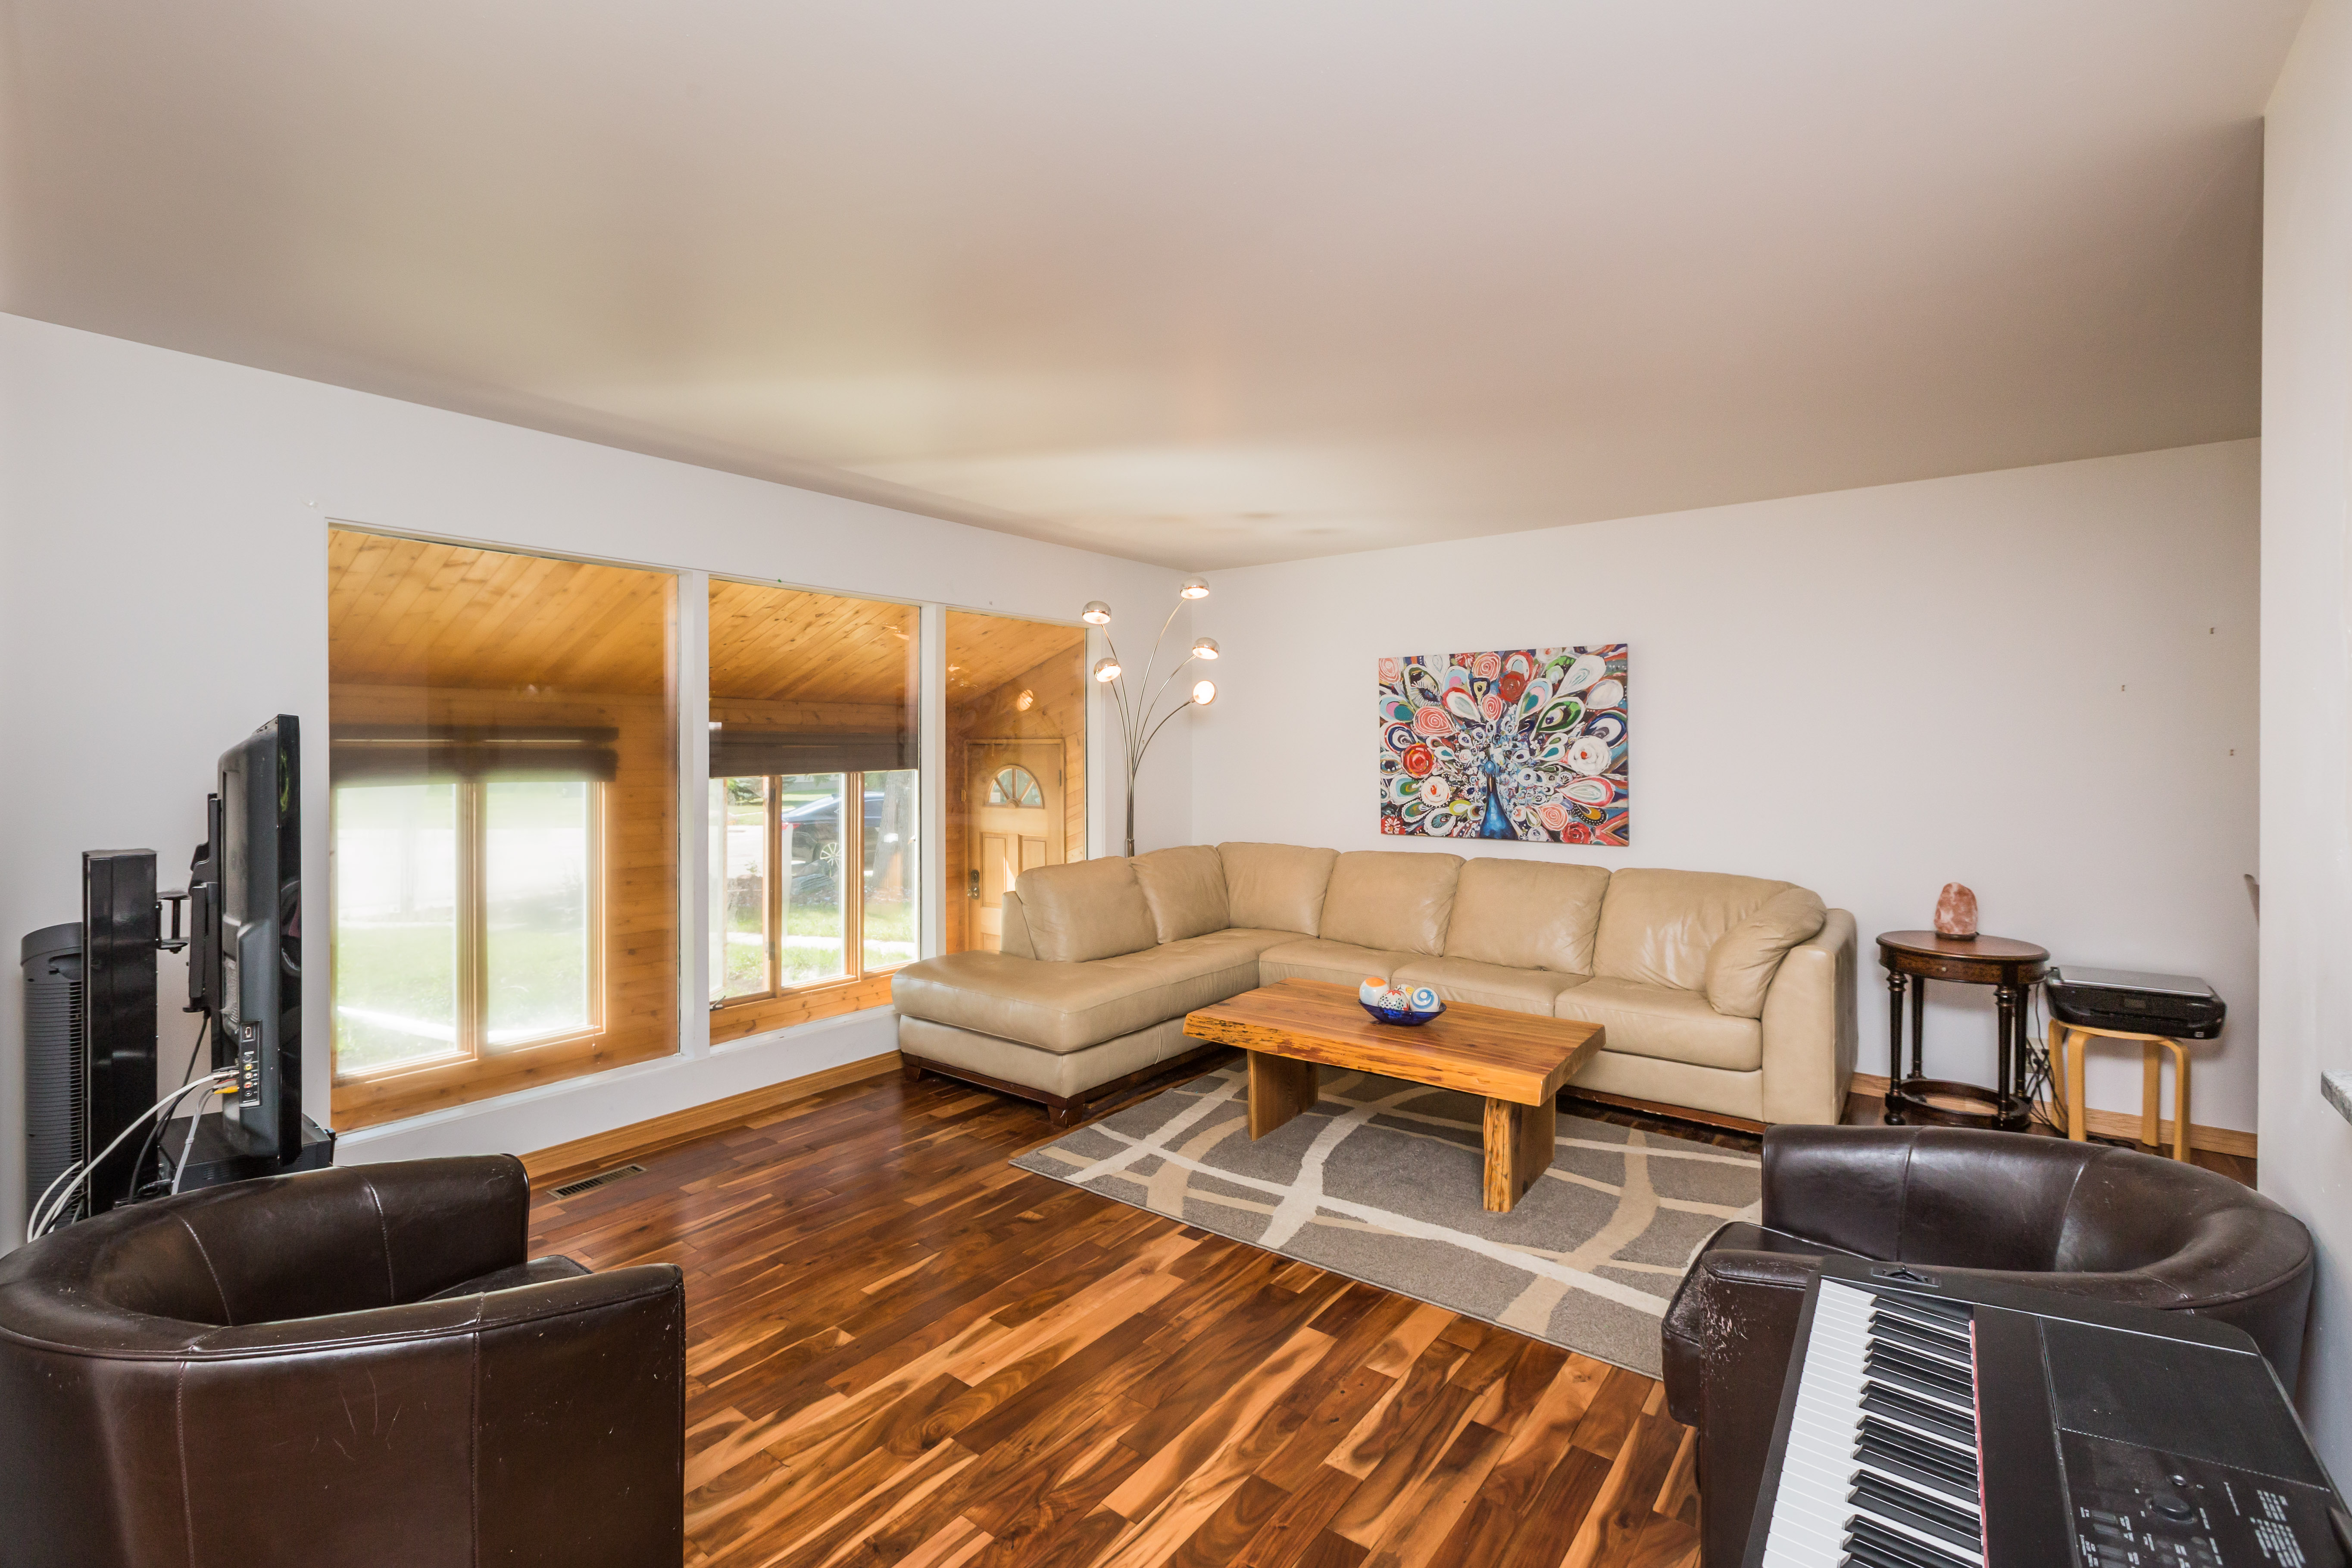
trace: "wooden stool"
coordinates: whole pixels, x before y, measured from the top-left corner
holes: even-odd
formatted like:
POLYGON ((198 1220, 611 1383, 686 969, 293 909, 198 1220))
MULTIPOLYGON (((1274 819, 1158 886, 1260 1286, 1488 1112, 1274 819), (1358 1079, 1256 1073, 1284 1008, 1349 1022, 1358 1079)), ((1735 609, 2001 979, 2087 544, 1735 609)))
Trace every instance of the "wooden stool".
POLYGON ((2185 1162, 2189 1159, 2190 1060, 2183 1043, 2167 1037, 2065 1024, 2053 1018, 2048 1026, 2053 1089, 2062 1095, 2067 1137, 2077 1142, 2086 1139, 2084 1062, 2088 1044, 2095 1038, 2140 1042, 2143 1055, 2143 1096, 2141 1143, 2161 1150, 2159 1110, 2161 1068, 2160 1047, 2171 1051, 2175 1070, 2172 1158, 2185 1162))

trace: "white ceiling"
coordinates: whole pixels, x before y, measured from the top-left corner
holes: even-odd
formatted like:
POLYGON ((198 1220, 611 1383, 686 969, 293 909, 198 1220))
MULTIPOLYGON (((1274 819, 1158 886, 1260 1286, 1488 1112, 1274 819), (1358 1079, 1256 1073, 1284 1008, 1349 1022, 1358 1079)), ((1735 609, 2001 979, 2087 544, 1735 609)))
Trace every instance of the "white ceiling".
POLYGON ((1187 568, 1241 564, 2242 437, 2258 430, 2260 111, 2305 0, 1 0, 0 309, 1187 568))

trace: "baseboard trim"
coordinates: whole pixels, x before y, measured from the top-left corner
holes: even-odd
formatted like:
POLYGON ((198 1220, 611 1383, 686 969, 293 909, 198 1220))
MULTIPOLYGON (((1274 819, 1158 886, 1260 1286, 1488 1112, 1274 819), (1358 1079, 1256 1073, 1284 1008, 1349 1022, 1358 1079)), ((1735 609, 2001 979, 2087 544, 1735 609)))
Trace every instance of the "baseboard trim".
MULTIPOLYGON (((2258 1159, 2256 1133, 2190 1122, 2190 1147, 2250 1159, 2258 1159)), ((2119 1138, 2137 1143, 2143 1127, 2138 1114, 2092 1108, 2085 1110, 2086 1130, 2104 1137, 2119 1138)), ((1889 1081, 1885 1076, 1856 1073, 1851 1079, 1850 1091, 1884 1098, 1889 1081)), ((2159 1145, 2168 1149, 2173 1136, 2173 1121, 2159 1119, 2159 1145)))
POLYGON ((709 1102, 521 1155, 525 1168, 534 1186, 591 1168, 601 1169, 633 1156, 750 1120, 760 1113, 840 1087, 897 1071, 901 1064, 898 1053, 891 1051, 709 1102))
POLYGON ((1673 1104, 1587 1089, 1571 1085, 1561 1091, 1562 1101, 1582 1100, 1667 1120, 1678 1121, 1760 1137, 1767 1128, 1764 1122, 1725 1113, 1711 1112, 1673 1104))

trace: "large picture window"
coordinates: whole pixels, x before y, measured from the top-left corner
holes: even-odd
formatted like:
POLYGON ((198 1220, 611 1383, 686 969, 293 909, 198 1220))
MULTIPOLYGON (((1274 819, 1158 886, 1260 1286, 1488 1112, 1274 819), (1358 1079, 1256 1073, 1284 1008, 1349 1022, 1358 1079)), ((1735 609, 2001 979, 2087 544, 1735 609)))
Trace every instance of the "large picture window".
POLYGON ((919 773, 916 757, 918 612, 911 606, 717 580, 710 585, 710 843, 708 979, 715 1039, 724 1039, 810 1016, 887 1001, 888 972, 920 954, 919 773))
POLYGON ((330 744, 334 1101, 337 1125, 348 1128, 659 1055, 676 1049, 676 748, 670 648, 674 579, 667 574, 337 531, 330 534, 330 744))

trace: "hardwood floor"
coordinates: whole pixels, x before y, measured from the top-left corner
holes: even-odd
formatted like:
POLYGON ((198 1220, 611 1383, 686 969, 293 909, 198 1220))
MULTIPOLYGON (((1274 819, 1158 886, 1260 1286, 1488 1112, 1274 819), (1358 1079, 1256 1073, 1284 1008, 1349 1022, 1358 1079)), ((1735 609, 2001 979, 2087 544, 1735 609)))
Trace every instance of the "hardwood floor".
MULTIPOLYGON (((1347 1568, 1358 1563, 1664 1568, 1696 1563, 1693 1444, 1652 1380, 1012 1168, 1006 1158, 1050 1137, 1037 1106, 933 1078, 909 1085, 894 1073, 770 1110, 741 1125, 636 1154, 646 1173, 560 1202, 541 1191, 533 1219, 533 1251, 568 1253, 597 1268, 671 1260, 688 1277, 688 1563, 737 1568, 1079 1568, 1086 1564, 1347 1568)), ((1574 1101, 1572 1112, 1751 1151, 1757 1138, 1574 1101)), ((2252 1184, 2253 1162, 2199 1152, 2198 1162, 2252 1184)), ((1846 1121, 1876 1121, 1878 1101, 1854 1096, 1846 1121)))
POLYGON ((1047 1136, 1036 1107, 933 1079, 909 1085, 894 1075, 796 1102, 740 1127, 638 1156, 646 1173, 534 1210, 533 1250, 566 1252, 596 1268, 672 1260, 688 1276, 688 1563, 740 1568, 983 1568, 1239 1564, 1338 1568, 1361 1563, 1659 1568, 1697 1561, 1691 1434, 1664 1415, 1662 1386, 1641 1376, 1012 1168, 1005 1159, 1047 1136))

